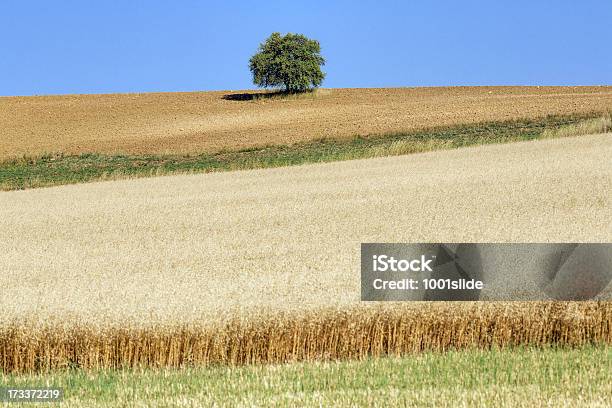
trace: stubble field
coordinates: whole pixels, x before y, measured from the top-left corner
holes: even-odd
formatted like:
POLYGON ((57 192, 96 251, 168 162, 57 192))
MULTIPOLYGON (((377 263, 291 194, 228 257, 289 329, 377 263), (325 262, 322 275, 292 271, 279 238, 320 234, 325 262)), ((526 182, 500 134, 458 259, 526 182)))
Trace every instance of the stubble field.
POLYGON ((65 388, 66 399, 60 406, 71 407, 114 408, 118 406, 151 407, 193 407, 210 406, 253 407, 282 406, 382 407, 394 406, 427 408, 460 407, 504 407, 521 408, 544 407, 577 407, 606 408, 610 406, 612 391, 609 369, 612 362, 612 349, 588 346, 580 349, 557 349, 521 348, 498 350, 466 350, 443 353, 426 352, 399 358, 366 358, 359 361, 313 362, 276 365, 256 365, 241 367, 202 367, 181 369, 125 370, 102 370, 94 374, 80 370, 4 377, 8 382, 21 386, 39 383, 48 383, 65 388))
POLYGON ((358 135, 382 134, 412 131, 425 128, 484 122, 608 111, 612 105, 612 87, 463 87, 364 89, 322 89, 315 93, 285 98, 259 96, 228 91, 215 92, 9 97, 0 97, 0 122, 2 126, 2 141, 0 145, 0 161, 11 158, 49 154, 103 153, 108 154, 197 154, 257 147, 264 145, 286 145, 324 138, 349 138, 358 135))

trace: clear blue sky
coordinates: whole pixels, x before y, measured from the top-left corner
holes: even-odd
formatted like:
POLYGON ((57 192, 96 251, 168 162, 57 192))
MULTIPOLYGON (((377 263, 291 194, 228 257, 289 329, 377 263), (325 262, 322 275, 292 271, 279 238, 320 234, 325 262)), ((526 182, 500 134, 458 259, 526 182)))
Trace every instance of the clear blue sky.
POLYGON ((246 89, 253 88, 247 61, 270 32, 298 32, 319 40, 327 62, 325 87, 379 87, 457 85, 559 85, 612 84, 612 0, 486 1, 262 1, 255 2, 219 1, 64 1, 3 0, 0 4, 0 95, 12 95, 246 89))

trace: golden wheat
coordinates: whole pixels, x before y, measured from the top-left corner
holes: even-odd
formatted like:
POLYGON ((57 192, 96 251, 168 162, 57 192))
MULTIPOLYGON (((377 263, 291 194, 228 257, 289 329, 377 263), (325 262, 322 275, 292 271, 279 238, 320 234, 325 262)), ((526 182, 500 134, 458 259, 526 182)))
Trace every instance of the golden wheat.
POLYGON ((411 155, 284 168, 106 182, 0 193, 0 322, 7 316, 61 316, 74 313, 91 322, 107 317, 115 319, 184 321, 205 316, 214 319, 236 311, 243 313, 264 310, 300 310, 323 306, 350 306, 359 301, 359 250, 361 242, 610 242, 612 238, 612 143, 609 134, 450 150, 411 155))
POLYGON ((506 347, 525 345, 538 347, 555 346, 573 347, 588 344, 612 343, 612 304, 604 302, 565 303, 543 302, 511 303, 423 304, 359 307, 340 310, 319 310, 297 314, 272 313, 263 316, 235 317, 221 325, 199 324, 147 326, 113 325, 98 327, 85 323, 50 323, 4 325, 0 329, 0 369, 4 372, 20 372, 43 371, 78 367, 88 369, 158 367, 177 367, 218 364, 231 365, 277 363, 306 360, 359 359, 370 356, 398 355, 423 351, 444 351, 455 349, 506 347))
POLYGON ((23 155, 34 156, 49 153, 195 153, 228 150, 273 144, 288 144, 327 137, 340 138, 371 134, 402 132, 429 127, 512 119, 541 117, 551 114, 569 114, 612 110, 612 87, 457 87, 435 88, 349 89, 322 90, 317 93, 291 97, 240 101, 226 100, 223 96, 237 92, 156 93, 148 94, 76 95, 0 98, 0 122, 3 126, 0 141, 0 160, 23 155))
POLYGON ((0 363, 4 370, 40 370, 70 366, 99 367, 224 363, 233 364, 404 353, 420 350, 531 344, 578 345, 593 342, 610 343, 610 303, 561 303, 434 305, 412 304, 364 305, 359 303, 359 243, 364 242, 449 242, 610 241, 612 237, 612 144, 609 134, 442 151, 405 156, 231 173, 165 177, 0 193, 0 288, 0 363))

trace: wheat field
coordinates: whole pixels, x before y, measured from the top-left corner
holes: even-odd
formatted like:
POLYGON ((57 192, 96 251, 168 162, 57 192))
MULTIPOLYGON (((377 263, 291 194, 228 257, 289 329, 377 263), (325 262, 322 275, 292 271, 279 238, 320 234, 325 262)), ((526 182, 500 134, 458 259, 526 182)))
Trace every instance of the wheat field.
POLYGON ((612 242, 612 135, 599 135, 477 147, 393 157, 226 173, 175 176, 96 183, 0 193, 0 285, 5 295, 0 300, 0 363, 5 371, 33 370, 73 366, 98 367, 224 363, 276 362, 320 358, 343 358, 477 346, 611 343, 612 308, 609 302, 445 305, 400 304, 364 305, 359 302, 359 243, 367 242, 612 242))
POLYGON ((234 91, 134 94, 40 96, 32 97, 0 97, 0 121, 1 125, 0 160, 24 156, 65 153, 70 154, 85 153, 176 154, 214 152, 279 144, 288 144, 323 138, 344 138, 363 135, 403 132, 432 127, 523 118, 532 118, 555 114, 575 114, 610 111, 612 104, 612 86, 593 87, 465 87, 354 89, 321 89, 315 93, 284 98, 276 97, 242 101, 240 96, 254 96, 234 91))

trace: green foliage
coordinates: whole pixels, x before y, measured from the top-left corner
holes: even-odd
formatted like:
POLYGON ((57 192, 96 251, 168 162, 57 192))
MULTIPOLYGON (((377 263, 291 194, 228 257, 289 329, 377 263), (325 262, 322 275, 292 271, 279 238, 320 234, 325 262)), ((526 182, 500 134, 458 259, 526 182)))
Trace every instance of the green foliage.
POLYGON ((320 45, 318 41, 309 39, 303 35, 289 33, 283 36, 279 33, 273 33, 265 42, 261 44, 257 53, 250 58, 250 69, 253 75, 253 82, 259 87, 279 87, 290 93, 301 92, 320 86, 325 76, 321 69, 325 62, 324 58, 320 55, 320 45))

